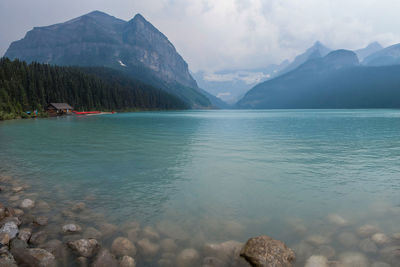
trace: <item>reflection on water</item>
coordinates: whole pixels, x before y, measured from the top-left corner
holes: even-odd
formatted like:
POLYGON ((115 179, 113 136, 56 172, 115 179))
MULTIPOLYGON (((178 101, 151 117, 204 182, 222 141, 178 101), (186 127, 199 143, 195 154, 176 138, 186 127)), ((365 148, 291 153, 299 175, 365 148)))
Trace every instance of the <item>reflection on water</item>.
MULTIPOLYGON (((400 110, 343 111, 339 110, 313 111, 306 110, 284 111, 205 111, 128 113, 103 116, 1 122, 0 127, 0 171, 2 175, 11 175, 30 185, 30 192, 38 192, 41 200, 49 202, 58 221, 67 220, 72 214, 65 211, 75 203, 84 201, 88 213, 72 219, 97 228, 103 221, 121 227, 129 222, 138 221, 142 229, 137 233, 130 228, 122 233, 137 242, 153 231, 160 237, 147 238, 158 245, 163 238, 172 238, 177 246, 174 258, 182 248, 195 248, 204 257, 204 244, 232 240, 243 242, 250 236, 265 234, 284 241, 297 252, 299 267, 312 255, 323 255, 331 261, 349 262, 353 261, 384 262, 394 266, 399 242, 393 235, 400 232, 400 182, 400 110), (376 229, 367 235, 360 234, 360 227, 366 224, 376 229), (153 228, 144 231, 146 225, 153 228)), ((163 259, 161 249, 157 253, 158 261, 163 259)), ((113 238, 107 237, 104 242, 111 242, 113 238)))

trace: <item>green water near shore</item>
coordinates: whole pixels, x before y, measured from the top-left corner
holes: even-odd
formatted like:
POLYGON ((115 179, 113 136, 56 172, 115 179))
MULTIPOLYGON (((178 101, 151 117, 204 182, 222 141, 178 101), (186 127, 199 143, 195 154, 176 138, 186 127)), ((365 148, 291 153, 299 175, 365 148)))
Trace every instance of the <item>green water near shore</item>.
MULTIPOLYGON (((371 262, 382 260, 379 252, 369 253, 361 251, 358 245, 344 246, 337 237, 341 232, 355 232, 358 227, 366 223, 376 225, 388 236, 400 231, 400 110, 282 110, 278 111, 199 111, 126 113, 100 116, 55 118, 21 121, 0 122, 0 174, 13 176, 30 185, 32 192, 39 192, 40 198, 63 210, 74 202, 84 201, 91 211, 104 215, 108 222, 118 225, 134 220, 155 227, 160 232, 167 232, 183 246, 194 247, 200 251, 204 243, 231 240, 246 241, 249 236, 266 234, 283 241, 293 248, 300 245, 312 235, 325 235, 336 252, 333 261, 346 251, 358 251, 365 254, 371 262), (347 220, 348 225, 339 227, 326 218, 331 214, 338 214, 347 220)), ((299 265, 305 261, 300 256, 299 265)))

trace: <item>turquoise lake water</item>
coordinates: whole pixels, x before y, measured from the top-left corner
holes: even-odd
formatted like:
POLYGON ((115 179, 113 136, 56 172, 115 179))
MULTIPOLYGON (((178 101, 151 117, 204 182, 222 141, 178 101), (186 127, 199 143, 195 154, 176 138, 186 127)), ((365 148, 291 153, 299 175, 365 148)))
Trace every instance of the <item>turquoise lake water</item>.
POLYGON ((400 231, 400 110, 281 110, 247 111, 224 111, 140 112, 97 116, 8 121, 0 123, 0 173, 14 176, 30 185, 33 191, 40 192, 40 197, 61 207, 72 201, 86 201, 89 208, 104 215, 109 222, 118 225, 131 220, 160 229, 167 228, 176 239, 187 240, 181 243, 200 249, 203 243, 231 240, 245 241, 251 236, 265 234, 281 240, 295 248, 311 235, 329 235, 330 245, 337 250, 336 255, 347 250, 364 253, 371 262, 382 260, 378 253, 370 254, 360 251, 357 245, 347 248, 335 238, 342 231, 355 232, 358 227, 367 223, 377 226, 388 236, 400 231), (343 231, 326 218, 336 213, 349 222, 343 231))

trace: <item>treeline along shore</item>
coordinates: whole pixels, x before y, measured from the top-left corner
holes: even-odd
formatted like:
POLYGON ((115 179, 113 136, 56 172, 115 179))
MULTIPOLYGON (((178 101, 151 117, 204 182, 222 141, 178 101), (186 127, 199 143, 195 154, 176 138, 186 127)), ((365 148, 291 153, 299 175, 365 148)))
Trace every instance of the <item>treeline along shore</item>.
POLYGON ((30 64, 17 60, 12 61, 6 58, 0 58, 0 120, 19 118, 27 118, 30 111, 38 110, 38 116, 46 116, 45 109, 50 102, 67 102, 77 110, 129 111, 144 110, 173 110, 188 109, 187 104, 177 97, 162 90, 130 78, 117 71, 101 67, 62 67, 34 62, 30 64))

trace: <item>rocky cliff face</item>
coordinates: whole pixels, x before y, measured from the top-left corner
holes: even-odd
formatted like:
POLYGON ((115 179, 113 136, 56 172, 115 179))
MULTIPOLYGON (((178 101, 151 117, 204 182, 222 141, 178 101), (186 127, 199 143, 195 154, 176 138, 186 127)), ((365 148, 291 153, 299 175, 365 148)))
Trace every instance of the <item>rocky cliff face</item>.
MULTIPOLYGON (((176 81, 186 86, 197 88, 197 84, 188 71, 188 66, 181 56, 177 53, 175 48, 167 38, 139 14, 134 17, 134 18, 124 25, 123 33, 122 35, 124 44, 130 46, 135 55, 134 59, 139 61, 168 80, 176 81)), ((129 65, 131 58, 126 58, 129 65)))
POLYGON ((168 38, 159 31, 139 14, 127 22, 98 11, 90 13, 63 23, 42 27, 36 27, 27 33, 23 39, 12 43, 5 55, 11 59, 17 58, 29 62, 35 61, 60 65, 103 66, 118 68, 148 68, 160 79, 171 84, 178 83, 186 87, 197 88, 196 82, 190 75, 187 64, 177 52, 175 48, 168 38))

